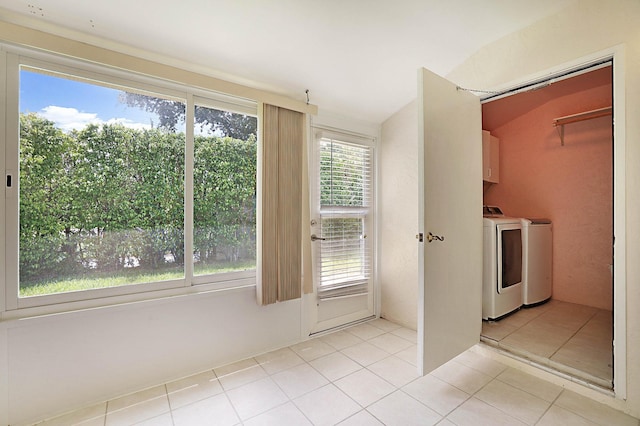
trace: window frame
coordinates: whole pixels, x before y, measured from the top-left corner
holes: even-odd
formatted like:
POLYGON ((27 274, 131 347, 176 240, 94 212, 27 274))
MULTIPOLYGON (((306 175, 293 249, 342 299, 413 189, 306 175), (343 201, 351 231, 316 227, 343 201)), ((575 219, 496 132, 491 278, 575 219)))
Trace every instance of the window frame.
MULTIPOLYGON (((256 282, 256 269, 250 270, 193 276, 193 185, 195 106, 199 105, 254 117, 259 121, 258 102, 132 72, 43 52, 0 44, 0 74, 7 77, 1 81, 6 85, 2 106, 6 108, 3 114, 0 109, 0 121, 4 121, 5 132, 1 148, 5 153, 5 173, 12 175, 15 183, 9 189, 5 184, 5 196, 0 207, 5 218, 3 222, 5 242, 0 250, 5 272, 0 282, 0 316, 19 317, 101 306, 195 293, 254 286, 256 282), (19 79, 21 67, 31 68, 94 84, 183 101, 186 107, 185 123, 184 213, 184 244, 185 248, 184 279, 144 283, 19 298, 19 99, 20 83, 19 79)), ((261 146, 260 135, 256 135, 258 152, 261 146)), ((258 191, 260 175, 256 174, 256 187, 258 191)), ((255 218, 259 221, 259 209, 255 218)))
MULTIPOLYGON (((323 216, 327 217, 363 218, 363 232, 367 235, 368 253, 365 254, 368 264, 366 268, 369 274, 367 278, 367 292, 371 295, 376 293, 377 239, 377 210, 376 206, 377 190, 377 138, 370 135, 349 132, 321 125, 313 125, 312 128, 314 137, 312 170, 310 173, 312 188, 314 210, 310 214, 319 218, 318 222, 322 220, 323 216), (320 144, 323 139, 340 143, 345 145, 368 149, 369 160, 368 205, 360 206, 322 206, 320 191, 320 144)), ((321 253, 317 247, 313 257, 314 267, 314 291, 319 299, 326 300, 336 299, 342 297, 351 297, 352 295, 324 298, 320 298, 321 286, 321 253)), ((317 223, 315 230, 321 232, 321 224, 317 223)))

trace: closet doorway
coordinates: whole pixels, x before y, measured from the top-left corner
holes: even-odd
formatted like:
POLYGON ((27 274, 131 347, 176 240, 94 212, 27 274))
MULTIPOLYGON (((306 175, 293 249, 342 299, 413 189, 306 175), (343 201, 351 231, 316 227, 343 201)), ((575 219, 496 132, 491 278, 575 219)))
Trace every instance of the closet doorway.
POLYGON ((613 102, 613 64, 608 61, 565 77, 536 85, 517 94, 485 101, 482 108, 483 128, 499 139, 500 178, 498 183, 483 183, 483 204, 500 206, 506 216, 550 219, 553 225, 553 293, 550 301, 537 307, 522 309, 498 321, 492 322, 483 321, 481 340, 488 344, 599 387, 613 389, 614 281, 613 277, 614 209, 614 155, 612 110, 613 102))

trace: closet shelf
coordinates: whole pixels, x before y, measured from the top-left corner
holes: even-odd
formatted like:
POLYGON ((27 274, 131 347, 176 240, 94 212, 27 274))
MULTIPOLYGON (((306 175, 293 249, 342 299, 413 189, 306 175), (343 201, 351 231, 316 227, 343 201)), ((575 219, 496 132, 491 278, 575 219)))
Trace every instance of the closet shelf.
POLYGON ((558 132, 560 136, 561 141, 561 145, 564 146, 564 125, 573 123, 597 118, 609 115, 612 115, 612 107, 607 107, 575 114, 557 118, 554 119, 552 123, 554 127, 558 128, 558 132))

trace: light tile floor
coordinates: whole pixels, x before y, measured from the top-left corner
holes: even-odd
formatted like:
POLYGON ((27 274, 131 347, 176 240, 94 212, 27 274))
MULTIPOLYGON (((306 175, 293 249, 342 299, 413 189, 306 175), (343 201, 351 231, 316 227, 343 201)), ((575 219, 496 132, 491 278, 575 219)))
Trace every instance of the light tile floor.
POLYGON ((581 305, 552 300, 540 306, 520 310, 515 313, 496 322, 483 321, 482 336, 483 342, 558 370, 605 388, 612 388, 612 335, 613 329, 612 312, 581 305))
POLYGON ((113 400, 44 422, 39 425, 176 425, 275 425, 279 426, 300 425, 479 425, 640 425, 638 420, 587 398, 483 356, 471 349, 424 377, 418 377, 416 370, 416 332, 379 319, 319 337, 302 343, 204 372, 184 379, 113 400))

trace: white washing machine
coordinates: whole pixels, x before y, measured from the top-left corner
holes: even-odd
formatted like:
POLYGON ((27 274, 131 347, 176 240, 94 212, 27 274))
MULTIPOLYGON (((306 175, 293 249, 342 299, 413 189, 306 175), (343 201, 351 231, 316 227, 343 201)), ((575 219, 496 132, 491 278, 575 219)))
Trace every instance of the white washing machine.
POLYGON ((483 292, 482 315, 484 320, 497 320, 519 309, 523 303, 522 266, 523 262, 522 249, 522 223, 520 218, 514 218, 506 217, 498 207, 485 205, 483 215, 483 233, 484 237, 483 264, 483 292))
POLYGON ((552 222, 548 219, 521 219, 523 231, 523 303, 524 307, 531 307, 539 305, 546 302, 551 298, 552 292, 552 222))

